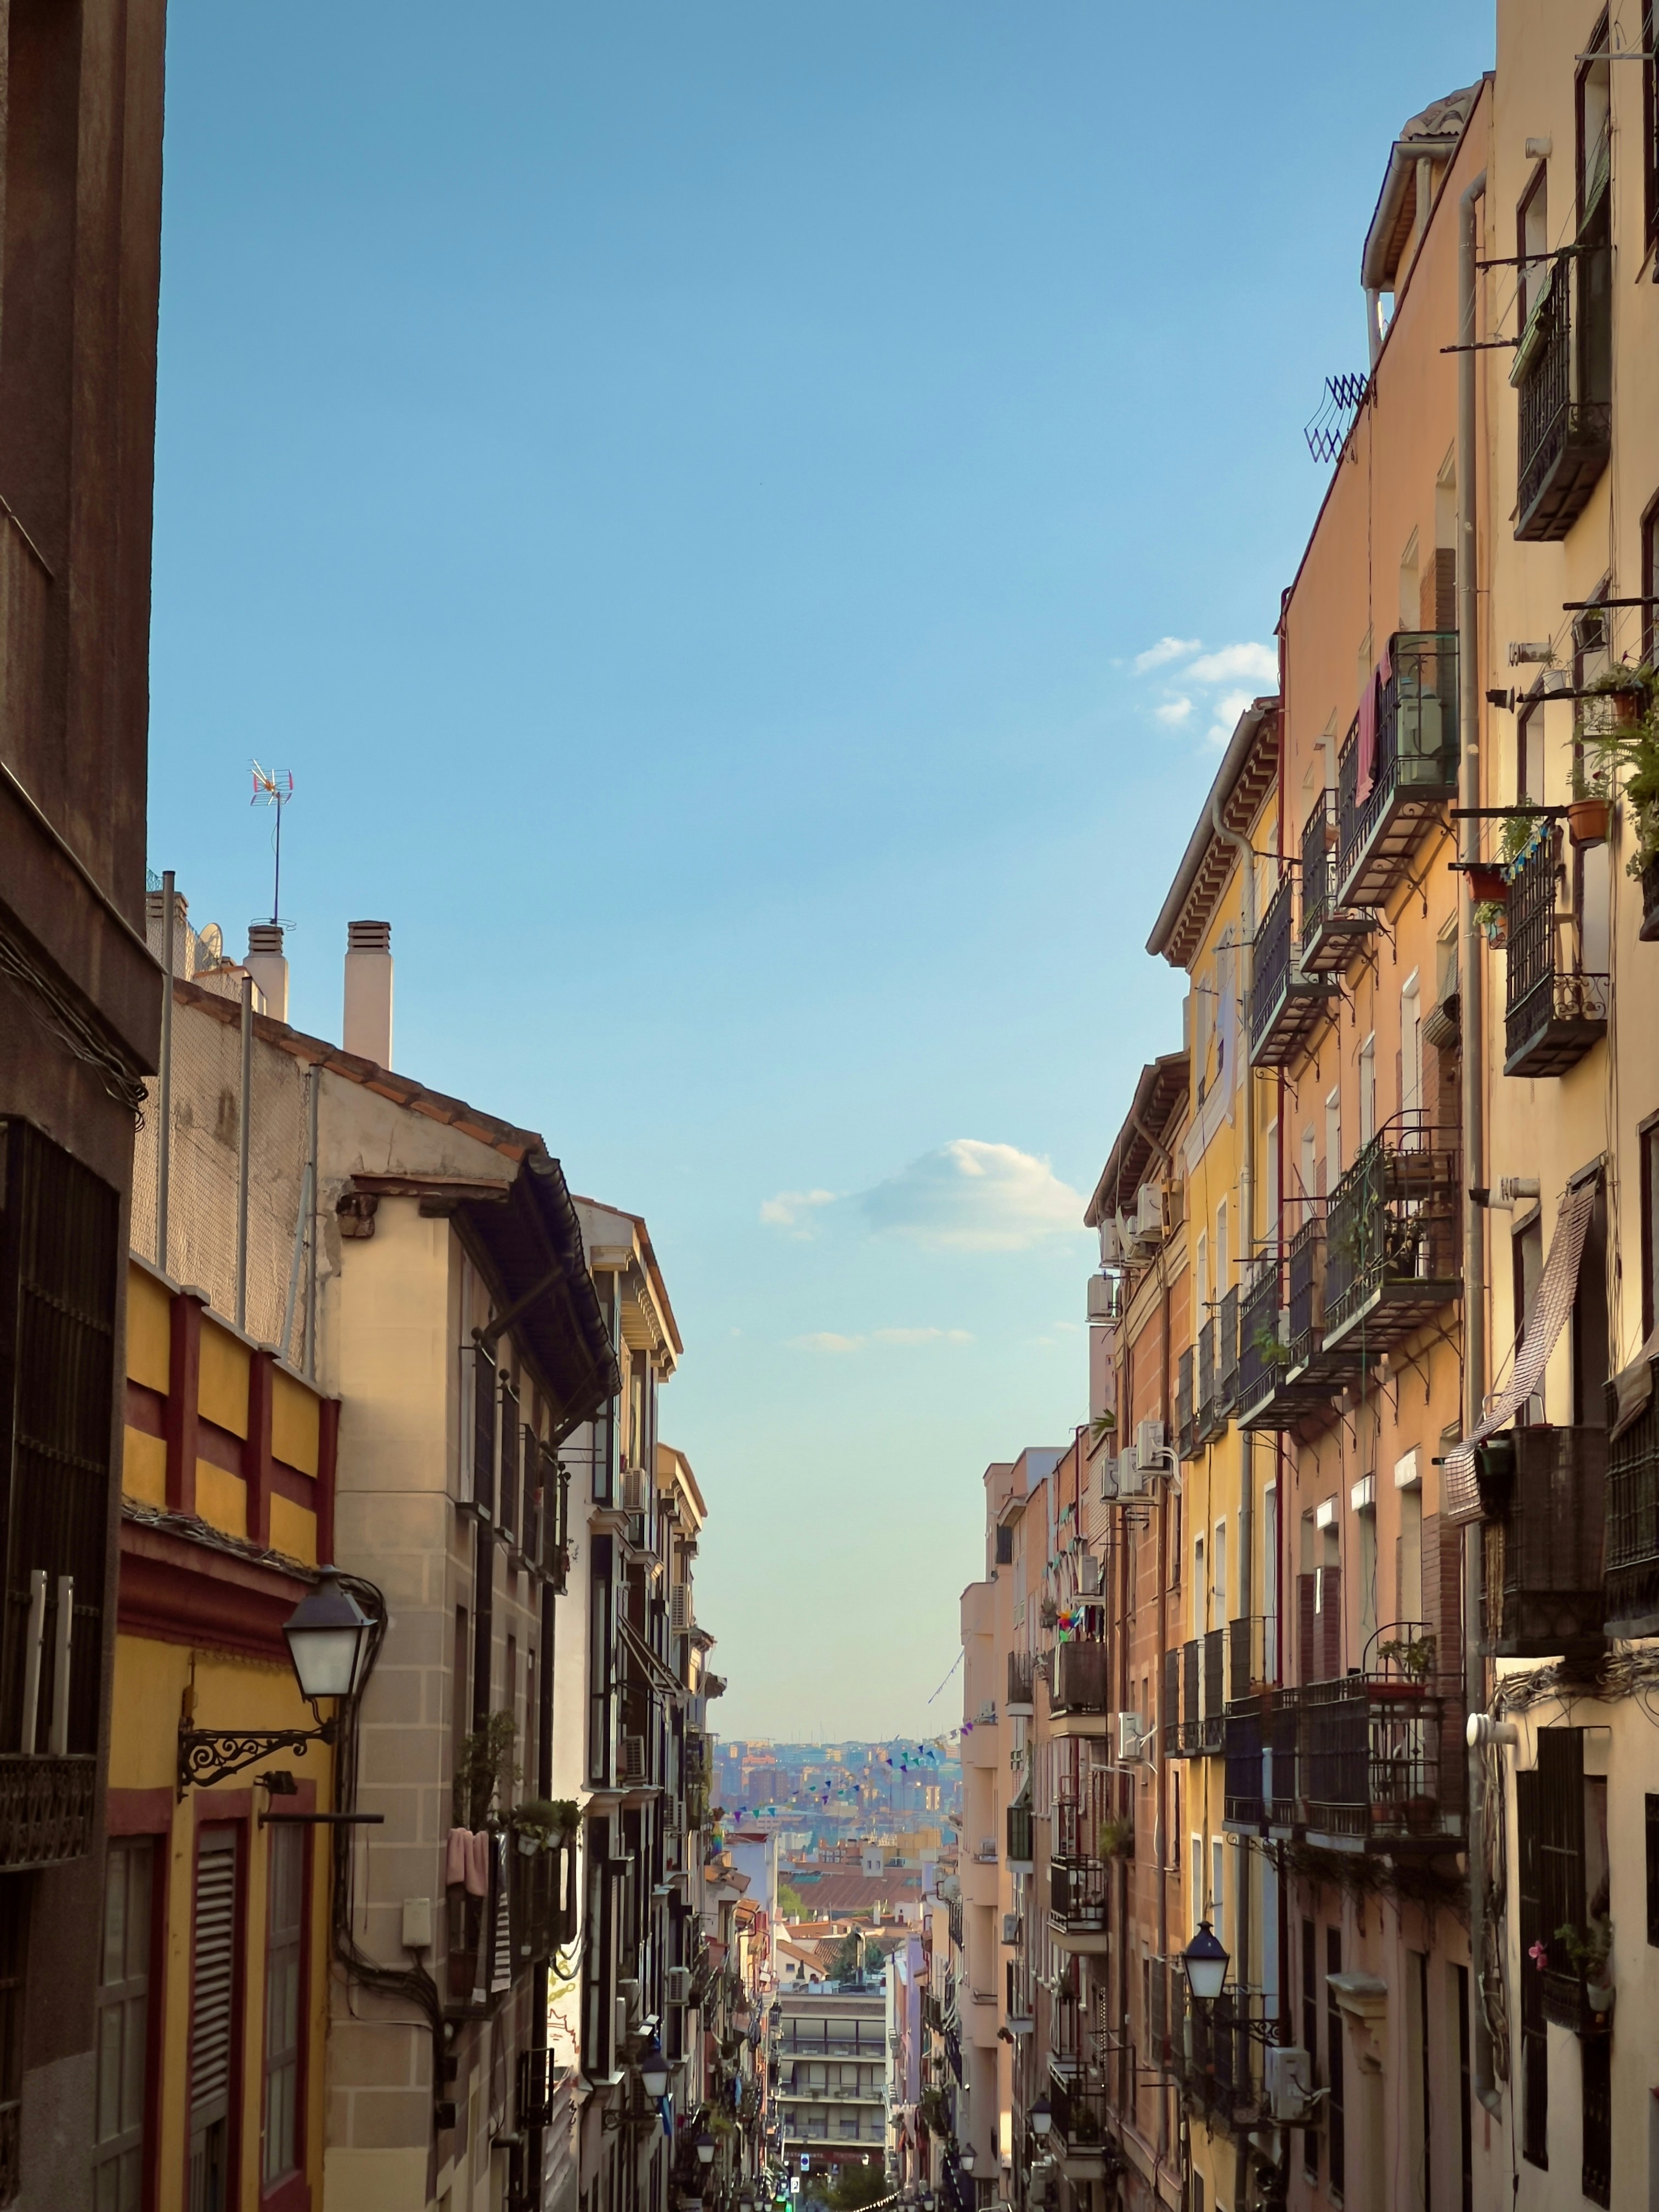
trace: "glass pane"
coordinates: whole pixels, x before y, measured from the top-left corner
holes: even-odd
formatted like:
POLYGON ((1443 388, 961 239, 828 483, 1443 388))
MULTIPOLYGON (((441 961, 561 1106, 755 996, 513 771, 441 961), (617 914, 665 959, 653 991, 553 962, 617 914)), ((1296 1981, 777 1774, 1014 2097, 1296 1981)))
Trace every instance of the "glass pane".
POLYGON ((131 1998, 121 2009, 125 2016, 123 2081, 121 2094, 121 2125, 124 2130, 137 2129, 143 2125, 146 2083, 147 2035, 147 1996, 142 1994, 131 1998))
POLYGON ((147 1976, 149 1959, 153 1845, 148 1838, 131 1842, 126 1848, 129 1877, 127 1888, 125 1978, 147 1976))
POLYGON ((104 1891, 103 1960, 100 1979, 106 1986, 121 1982, 125 1978, 125 1927, 129 1871, 127 1845, 112 1842, 108 1847, 104 1891))
POLYGON ((118 2004, 102 2007, 99 2016, 96 2110, 96 2140, 107 2141, 121 2130, 121 2094, 123 2075, 123 2008, 118 2004))

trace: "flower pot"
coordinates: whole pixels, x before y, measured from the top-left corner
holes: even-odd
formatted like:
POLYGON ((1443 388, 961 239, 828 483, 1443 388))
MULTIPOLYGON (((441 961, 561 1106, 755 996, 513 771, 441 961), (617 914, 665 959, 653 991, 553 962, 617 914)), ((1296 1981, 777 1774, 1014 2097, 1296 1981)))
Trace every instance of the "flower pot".
POLYGON ((1633 688, 1612 690, 1609 694, 1613 729, 1620 732, 1632 732, 1638 728, 1644 720, 1647 702, 1643 690, 1633 688))
POLYGON ((1590 2011, 1598 2014, 1604 2014, 1612 2009, 1614 1992, 1613 1983, 1587 1980, 1585 1989, 1585 1999, 1590 2011))
POLYGON ((1610 802, 1604 797, 1588 797, 1572 800, 1567 810, 1570 838, 1574 847, 1591 847, 1603 843, 1607 836, 1610 802))
POLYGON ((1489 903, 1501 906, 1506 904, 1509 893, 1509 884, 1501 867, 1494 864, 1476 863, 1470 866, 1468 872, 1472 899, 1475 904, 1489 903))

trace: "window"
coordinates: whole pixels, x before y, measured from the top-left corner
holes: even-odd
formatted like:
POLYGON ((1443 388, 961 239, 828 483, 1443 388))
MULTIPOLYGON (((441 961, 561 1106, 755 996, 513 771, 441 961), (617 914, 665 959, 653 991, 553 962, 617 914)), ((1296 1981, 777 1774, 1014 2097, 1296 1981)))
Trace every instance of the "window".
POLYGON ((1401 1111, 1407 1122, 1404 1133, 1408 1139, 1416 1133, 1414 1121, 1420 1123, 1423 1104, 1423 1066, 1421 1034, 1421 1001, 1419 975, 1414 972, 1402 986, 1401 1005, 1401 1111))
POLYGON ((1453 1999, 1455 2008, 1455 2039, 1459 2055, 1460 2177, 1460 2212, 1474 2212, 1474 2186, 1472 2047, 1469 1969, 1465 1966, 1454 1964, 1451 1972, 1453 1999))
POLYGON ((1643 1127, 1639 1138, 1640 1208, 1642 1275, 1642 1329, 1644 1341, 1653 1332, 1659 1317, 1659 1121, 1643 1127))
POLYGON ((590 1548, 590 1571, 588 1774, 590 1781, 599 1784, 609 1779, 611 1760, 613 1604, 613 1539, 607 1534, 593 1537, 590 1548))
POLYGON ((495 1494, 496 1372, 494 1359, 481 1347, 474 1353, 471 1364, 472 1434, 471 1468, 471 1497, 481 1513, 488 1516, 493 1514, 495 1494))
POLYGON ((1216 1214, 1214 1250, 1214 1297, 1218 1301, 1224 1297, 1229 1287, 1229 1203, 1224 1198, 1218 1206, 1216 1214))
POLYGON ((1196 1241, 1194 1268, 1194 1328, 1202 1328, 1205 1317, 1205 1310, 1209 1297, 1208 1267, 1209 1250, 1207 1233, 1200 1231, 1196 1241))
POLYGON ((305 1832, 298 1826, 276 1826, 269 1829, 264 2120, 262 2173, 266 2190, 299 2169, 301 2158, 303 1936, 305 1895, 305 1832))
POLYGON ((1659 1796, 1649 1792, 1644 1797, 1645 1893, 1647 1941, 1650 1946, 1659 1948, 1659 1796))
POLYGON ((235 2104, 234 2070, 239 1906, 239 1831, 227 1825, 199 1832, 194 1888, 191 1995, 188 2203, 191 2212, 228 2212, 230 2118, 235 2104))
POLYGON ((1224 1845, 1220 1838, 1212 1838, 1211 1848, 1211 1923, 1218 1941, 1225 1942, 1225 1911, 1224 1845))
POLYGON ((1322 1194, 1324 1187, 1317 1164, 1317 1137, 1310 1122, 1302 1133, 1300 1172, 1301 1196, 1310 1198, 1322 1194))
MULTIPOLYGON (((1644 515, 1641 526, 1641 592, 1644 603, 1640 611, 1641 658, 1651 667, 1659 643, 1659 497, 1656 497, 1644 515)), ((1648 67, 1651 77, 1652 64, 1648 67)))
POLYGON ((1359 1051, 1358 1086, 1359 1142, 1363 1147, 1376 1134, 1376 1039, 1373 1032, 1364 1040, 1359 1051))
POLYGON ((1516 704, 1516 775, 1515 795, 1516 804, 1541 803, 1545 799, 1545 708, 1541 695, 1535 695, 1516 704))
MULTIPOLYGON (((1548 2167, 1548 2063, 1541 1973, 1523 1973, 1521 1978, 1521 2005, 1522 2154, 1528 2162, 1543 2170, 1548 2167)), ((1516 1771, 1518 1936, 1522 1958, 1529 1957, 1535 1944, 1547 1942, 1541 1857, 1541 1757, 1540 1768, 1516 1771)))
POLYGON ((1586 222, 1601 198, 1608 179, 1610 112, 1610 64, 1607 59, 1608 21, 1603 15, 1583 51, 1601 57, 1582 64, 1577 79, 1577 182, 1580 226, 1586 222))
POLYGON ((1340 1179, 1342 1172, 1342 1146, 1340 1091, 1339 1086, 1329 1092, 1325 1099, 1325 1131, 1326 1160, 1324 1189, 1329 1192, 1340 1179))
POLYGON ((1227 1524, 1224 1519, 1214 1525, 1212 1549, 1213 1579, 1212 1625, 1218 1626, 1226 1624, 1227 1617, 1227 1524))
MULTIPOLYGON (((1650 247, 1659 241, 1659 82, 1652 58, 1643 64, 1643 129, 1644 204, 1647 237, 1650 247)), ((1644 0, 1642 19, 1642 51, 1650 58, 1656 52, 1656 35, 1659 35, 1659 15, 1653 0, 1644 0)), ((1643 585, 1644 592, 1652 593, 1654 586, 1650 580, 1643 585)), ((1644 659, 1651 663, 1651 646, 1644 653, 1644 659)))
POLYGON ((1191 1890, 1190 1910, 1193 1932, 1196 1932, 1199 1923, 1206 1917, 1204 1890, 1204 1857, 1202 1836, 1195 1833, 1191 1837, 1191 1890))
POLYGON ((1588 2035, 1580 2039, 1582 2073, 1582 2128, 1581 2192, 1589 2202, 1602 2207, 1611 2207, 1612 2124, 1611 2039, 1605 2035, 1588 2035))
POLYGON ((1517 254, 1520 263, 1516 313, 1522 325, 1536 300, 1539 284, 1545 270, 1550 243, 1548 230, 1547 163, 1539 161, 1516 215, 1517 254))
POLYGON ((149 1838, 111 1839, 106 1862, 100 1976, 97 1999, 96 2075, 94 2146, 94 2201, 98 2212, 140 2212, 143 2192, 145 2154, 144 2135, 148 2097, 149 1975, 153 1904, 153 1844, 149 1838))
MULTIPOLYGON (((1311 2087, 1321 2087, 1319 2060, 1319 2020, 1316 1935, 1315 1922, 1304 1917, 1301 1923, 1302 2007, 1303 2039, 1310 2057, 1311 2087)), ((1304 2167, 1309 2179, 1317 2182, 1320 2163, 1320 2136, 1312 2128, 1304 2130, 1304 2167)))
MULTIPOLYGON (((1515 1322, 1515 1352, 1518 1355, 1525 1334, 1525 1317, 1530 1308, 1541 1272, 1543 1255, 1541 1213, 1535 1210, 1511 1232, 1512 1300, 1515 1322)), ((1540 1423, 1545 1418, 1543 1393, 1538 1392, 1528 1401, 1523 1417, 1527 1423, 1540 1423)))

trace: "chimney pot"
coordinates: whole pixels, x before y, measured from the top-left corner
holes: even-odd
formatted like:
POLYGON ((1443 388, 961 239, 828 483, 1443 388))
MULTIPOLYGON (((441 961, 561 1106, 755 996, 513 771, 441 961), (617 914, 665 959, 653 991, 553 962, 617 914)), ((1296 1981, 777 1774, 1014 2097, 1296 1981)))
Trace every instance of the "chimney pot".
POLYGON ((349 921, 345 963, 343 1042, 346 1051, 389 1068, 392 1059, 392 976, 390 924, 385 921, 349 921))
POLYGON ((283 929, 278 923, 250 923, 246 966, 264 1000, 264 1011, 275 1019, 286 1023, 288 1017, 289 969, 284 953, 283 929))

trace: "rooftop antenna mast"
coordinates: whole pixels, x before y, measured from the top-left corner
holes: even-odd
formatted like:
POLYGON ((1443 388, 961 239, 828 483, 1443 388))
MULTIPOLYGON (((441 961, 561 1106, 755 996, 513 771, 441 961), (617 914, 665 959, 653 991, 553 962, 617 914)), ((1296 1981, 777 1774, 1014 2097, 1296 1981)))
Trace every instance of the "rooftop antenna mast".
POLYGON ((264 769, 255 758, 252 763, 253 789, 250 805, 258 805, 261 799, 275 810, 273 897, 270 921, 274 927, 280 923, 281 828, 283 811, 293 797, 294 783, 291 772, 264 769))

